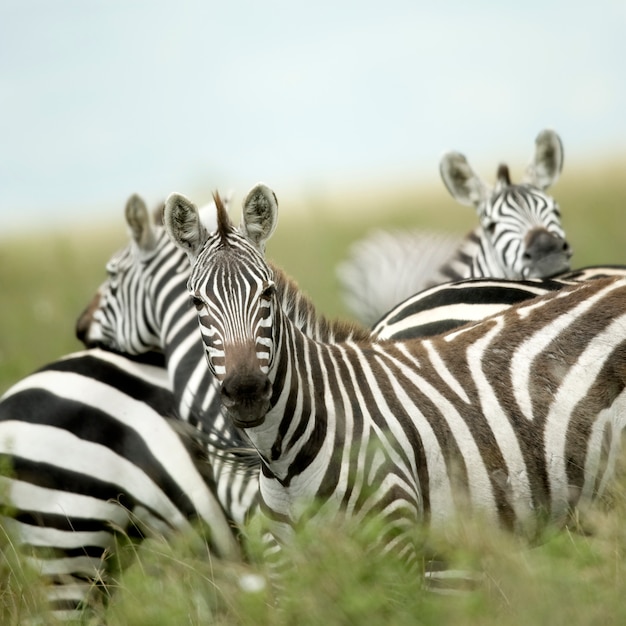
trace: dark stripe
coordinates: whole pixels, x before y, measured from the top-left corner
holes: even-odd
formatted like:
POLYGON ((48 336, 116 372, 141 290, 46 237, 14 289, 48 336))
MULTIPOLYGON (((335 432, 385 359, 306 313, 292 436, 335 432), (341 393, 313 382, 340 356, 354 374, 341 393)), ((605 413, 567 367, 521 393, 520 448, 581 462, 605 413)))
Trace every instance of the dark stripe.
POLYGON ((284 340, 277 347, 277 352, 275 359, 277 364, 275 377, 272 387, 272 396, 270 401, 272 408, 280 399, 281 394, 285 388, 289 389, 288 396, 286 402, 284 416, 279 425, 276 439, 273 444, 270 453, 271 458, 269 460, 273 461, 281 456, 283 449, 283 441, 290 424, 291 420, 295 414, 295 410, 297 399, 297 386, 291 384, 291 379, 287 379, 287 369, 291 360, 288 353, 289 347, 284 340))
POLYGON ((462 326, 468 322, 468 320, 447 319, 440 321, 408 327, 402 330, 397 331, 393 330, 393 341, 406 340, 427 337, 431 337, 462 326))
MULTIPOLYGON (((12 471, 10 475, 16 479, 43 488, 81 495, 93 497, 103 501, 114 500, 118 501, 125 507, 131 509, 135 504, 135 500, 123 491, 119 485, 101 480, 95 476, 88 475, 70 470, 60 466, 33 460, 19 456, 1 454, 0 458, 3 462, 8 464, 12 471)), ((58 460, 62 462, 62 454, 58 460)), ((98 471, 95 467, 94 473, 98 471)))
MULTIPOLYGON (((66 599, 56 599, 49 601, 48 605, 52 611, 81 611, 83 607, 83 603, 78 600, 74 601, 66 599)), ((67 584, 67 581, 64 581, 59 584, 67 584)), ((95 578, 93 582, 97 584, 98 581, 95 578)), ((77 579, 79 577, 73 576, 71 577, 77 579)))
POLYGON ((104 531, 110 533, 112 532, 110 521, 86 518, 73 518, 63 514, 44 513, 39 511, 19 510, 10 516, 22 524, 57 529, 63 531, 88 532, 97 532, 104 531))
MULTIPOLYGON (((317 392, 314 399, 316 409, 314 414, 310 393, 304 393, 302 409, 297 414, 298 424, 290 441, 286 442, 283 451, 283 455, 295 444, 300 448, 294 460, 289 467, 288 473, 282 484, 287 487, 293 478, 303 472, 316 458, 325 440, 327 432, 327 420, 315 419, 320 406, 324 407, 322 376, 322 366, 314 343, 309 343, 310 350, 307 361, 300 364, 301 369, 295 373, 303 386, 307 388, 307 370, 310 371, 313 382, 313 387, 317 392), (314 427, 306 443, 301 440, 307 425, 312 418, 314 422, 314 427)), ((291 411, 286 410, 280 427, 293 421, 295 413, 291 411)), ((293 345, 291 349, 301 351, 302 347, 293 345)))
MULTIPOLYGON (((35 546, 27 544, 20 544, 20 550, 29 554, 42 561, 66 558, 70 558, 89 557, 93 559, 102 559, 105 553, 110 546, 86 545, 73 548, 56 548, 48 546, 35 546)), ((109 529, 111 536, 111 545, 113 541, 113 530, 109 529)))
POLYGON ((155 385, 120 368, 109 362, 94 355, 81 355, 76 357, 59 360, 42 367, 38 372, 49 371, 71 372, 106 384, 120 391, 131 398, 141 401, 163 416, 175 416, 176 412, 173 394, 168 390, 155 385))
MULTIPOLYGON (((461 304, 471 306, 471 305, 500 303, 512 305, 530 298, 536 297, 536 293, 528 291, 521 287, 517 287, 513 281, 510 286, 494 285, 476 285, 471 282, 467 282, 467 287, 463 288, 454 287, 439 289, 432 294, 419 297, 413 297, 396 307, 397 312, 385 322, 389 325, 410 316, 428 310, 434 310, 440 307, 461 304)), ((536 285, 535 288, 556 289, 563 287, 558 283, 550 283, 545 285, 541 284, 536 285)))
MULTIPOLYGON (((111 451, 134 464, 155 482, 182 513, 193 516, 195 509, 190 500, 150 451, 141 435, 101 410, 59 397, 43 389, 29 389, 8 397, 0 403, 0 419, 18 419, 27 423, 48 425, 63 429, 81 439, 108 447, 111 451)), ((87 483, 95 478, 77 474, 73 479, 70 472, 57 467, 49 467, 13 457, 14 468, 28 473, 28 480, 35 484, 95 495, 102 493, 99 497, 105 499, 118 496, 121 487, 115 485, 114 492, 106 490, 99 492, 96 483, 87 483), (86 483, 90 485, 81 490, 86 483)), ((93 471, 96 475, 98 470, 94 466, 93 471)), ((59 463, 63 462, 61 451, 59 463)))
MULTIPOLYGON (((361 406, 353 402, 348 410, 345 405, 339 389, 338 379, 342 380, 349 398, 352 390, 350 381, 352 377, 343 356, 343 350, 331 348, 323 353, 325 357, 325 367, 327 372, 337 371, 337 375, 329 375, 329 383, 334 405, 333 410, 336 417, 336 425, 334 434, 335 440, 334 444, 335 456, 332 460, 320 486, 320 492, 324 497, 328 492, 328 497, 332 496, 331 485, 334 490, 341 473, 341 467, 345 459, 345 448, 348 447, 348 464, 347 483, 344 487, 342 505, 346 506, 351 499, 358 474, 359 453, 363 445, 368 446, 368 442, 364 432, 364 418, 361 406), (347 433, 344 417, 350 411, 352 412, 351 423, 352 433, 349 440, 347 433), (337 365, 333 365, 330 355, 333 351, 337 365)), ((370 470, 367 461, 364 470, 366 474, 370 470)), ((374 451, 368 448, 365 453, 369 456, 374 451)), ((359 497, 364 494, 358 493, 359 497)))
MULTIPOLYGON (((319 358, 316 344, 310 343, 314 351, 316 368, 312 370, 313 388, 316 394, 315 401, 317 406, 322 408, 322 413, 329 409, 334 411, 338 417, 333 435, 334 439, 333 449, 334 453, 327 461, 326 471, 315 496, 326 500, 336 491, 339 474, 337 467, 342 462, 343 452, 346 442, 345 426, 340 416, 345 416, 345 410, 336 381, 329 380, 330 386, 332 407, 326 407, 324 395, 325 389, 323 382, 322 369, 333 371, 327 350, 322 350, 323 365, 319 358)), ((320 453, 322 447, 328 436, 328 421, 314 416, 315 426, 307 441, 300 443, 301 448, 296 458, 296 462, 290 466, 290 478, 303 471, 311 464, 320 453)), ((305 379, 303 383, 305 395, 310 395, 305 391, 308 384, 305 379)), ((303 370, 300 374, 301 378, 307 374, 303 370)), ((337 359, 341 359, 341 355, 337 355, 337 359)), ((303 348, 293 348, 301 351, 303 348)), ((306 425, 301 422, 302 428, 306 425)), ((319 407, 316 412, 320 413, 319 407)), ((348 490, 352 489, 350 484, 348 490)))

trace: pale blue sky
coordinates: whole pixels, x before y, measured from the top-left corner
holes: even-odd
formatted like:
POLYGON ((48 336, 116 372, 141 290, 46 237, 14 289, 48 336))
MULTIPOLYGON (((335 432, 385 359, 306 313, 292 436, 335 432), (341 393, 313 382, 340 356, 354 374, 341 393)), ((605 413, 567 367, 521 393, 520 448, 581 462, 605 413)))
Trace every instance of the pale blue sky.
POLYGON ((6 232, 34 218, 59 225, 94 215, 120 215, 127 196, 136 191, 154 203, 174 190, 192 194, 198 189, 234 188, 239 196, 260 179, 282 194, 305 190, 376 185, 395 181, 438 182, 438 158, 446 149, 460 149, 486 177, 501 159, 521 167, 529 159, 536 134, 545 127, 554 127, 564 140, 566 164, 626 154, 626 1, 598 0, 585 6, 565 0, 494 3, 483 0, 290 1, 112 0, 0 0, 0 211, 6 232))

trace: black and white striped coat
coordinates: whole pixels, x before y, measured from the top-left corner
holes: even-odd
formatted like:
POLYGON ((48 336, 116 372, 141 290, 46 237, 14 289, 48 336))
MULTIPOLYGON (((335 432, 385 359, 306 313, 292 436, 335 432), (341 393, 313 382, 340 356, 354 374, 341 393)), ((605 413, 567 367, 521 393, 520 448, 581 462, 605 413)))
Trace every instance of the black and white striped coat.
MULTIPOLYGON (((107 264, 107 277, 77 322, 77 336, 88 347, 98 346, 132 355, 156 352, 163 354, 177 415, 196 429, 219 435, 215 449, 208 443, 213 470, 220 478, 216 483, 217 495, 233 520, 241 524, 256 504, 257 483, 255 477, 258 472, 253 467, 241 473, 229 463, 222 463, 221 438, 230 439, 236 448, 248 445, 239 432, 223 421, 212 377, 206 368, 202 347, 197 337, 197 322, 185 289, 190 267, 186 256, 171 243, 158 222, 161 216, 151 216, 141 198, 133 196, 126 205, 125 216, 131 237, 129 244, 114 255, 107 264)), ((205 220, 209 225, 215 214, 215 208, 206 207, 205 220)))
POLYGON ((175 532, 197 532, 200 523, 207 531, 204 535, 213 554, 238 559, 241 553, 232 521, 216 497, 215 479, 204 448, 180 422, 165 369, 135 361, 121 355, 94 349, 68 355, 43 367, 10 387, 0 399, 0 456, 10 471, 2 480, 1 498, 11 514, 2 518, 2 525, 31 564, 49 583, 47 590, 51 608, 59 619, 78 617, 77 609, 94 603, 94 593, 108 584, 108 566, 122 534, 138 539, 147 535, 171 536, 175 532))
POLYGON ((393 308, 374 324, 371 336, 378 339, 409 339, 433 336, 472 322, 476 322, 503 311, 514 304, 578 283, 605 277, 626 277, 626 265, 598 265, 582 268, 561 274, 551 279, 510 280, 504 279, 471 279, 440 284, 413 295, 393 308))
POLYGON ((462 204, 475 206, 480 224, 461 241, 455 236, 417 231, 377 231, 352 246, 348 257, 337 269, 345 304, 361 322, 371 325, 395 305, 425 288, 445 282, 481 277, 520 279, 548 277, 567 270, 572 252, 566 240, 557 203, 545 191, 558 179, 563 163, 563 151, 560 139, 554 131, 544 130, 536 137, 535 152, 521 184, 511 184, 508 169, 504 164, 498 169, 496 185, 492 188, 480 179, 462 154, 455 152, 445 153, 440 164, 441 177, 451 195, 462 204))
POLYGON ((260 490, 265 511, 272 521, 272 535, 280 544, 315 499, 321 500, 323 509, 360 519, 372 514, 385 522, 382 540, 388 550, 395 547, 414 562, 417 554, 408 538, 416 525, 442 524, 457 515, 477 514, 488 523, 533 536, 543 523, 562 524, 573 507, 597 497, 609 482, 620 451, 626 411, 626 279, 598 279, 525 301, 488 320, 428 339, 402 342, 374 341, 364 337, 336 344, 314 341, 304 335, 285 315, 273 288, 274 270, 264 262, 263 247, 275 226, 277 203, 272 191, 260 184, 251 191, 253 211, 245 214, 243 228, 236 231, 223 209, 218 214, 218 231, 210 234, 200 226, 192 203, 175 193, 166 201, 165 222, 172 238, 187 251, 194 264, 188 286, 196 308, 209 365, 219 380, 222 405, 233 423, 246 430, 263 463, 260 490))
MULTIPOLYGON (((187 255, 174 245, 160 225, 154 224, 143 202, 136 198, 126 207, 126 218, 131 234, 131 242, 107 263, 108 277, 79 319, 77 325, 78 337, 89 346, 97 345, 131 354, 142 354, 157 350, 164 354, 176 410, 181 419, 213 436, 218 435, 218 449, 213 450, 209 438, 208 451, 216 477, 216 493, 230 517, 241 524, 257 508, 258 467, 235 468, 231 462, 222 463, 224 442, 230 440, 235 447, 249 447, 247 440, 243 441, 240 431, 223 418, 214 378, 207 369, 203 346, 198 333, 195 311, 190 304, 186 286, 190 271, 187 255)), ((367 332, 349 324, 332 326, 320 316, 311 314, 312 309, 306 297, 286 275, 278 271, 276 277, 277 291, 290 318, 309 336, 331 341, 349 338, 353 332, 367 332)))

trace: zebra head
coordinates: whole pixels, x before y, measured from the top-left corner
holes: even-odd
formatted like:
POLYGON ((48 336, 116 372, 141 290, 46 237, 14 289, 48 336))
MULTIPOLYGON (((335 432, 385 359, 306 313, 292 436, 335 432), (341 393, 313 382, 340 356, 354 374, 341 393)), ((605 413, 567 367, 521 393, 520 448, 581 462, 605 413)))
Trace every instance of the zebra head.
POLYGON ((269 409, 272 387, 269 374, 274 354, 274 312, 279 306, 275 288, 273 271, 264 261, 264 248, 276 225, 278 204, 273 191, 259 183, 249 193, 243 202, 243 219, 239 229, 234 227, 219 197, 215 195, 217 210, 217 230, 211 234, 203 227, 194 204, 180 194, 171 194, 165 203, 164 216, 165 228, 173 241, 187 253, 192 264, 192 270, 187 286, 196 310, 209 368, 219 382, 222 406, 235 425, 241 428, 249 428, 262 424, 269 409))
MULTIPOLYGON (((167 335, 180 321, 176 314, 181 307, 192 321, 193 312, 188 305, 186 283, 190 270, 188 259, 185 253, 172 243, 162 226, 162 206, 151 216, 143 200, 134 194, 128 201, 125 210, 125 217, 130 237, 128 245, 113 256, 106 265, 107 278, 101 285, 90 303, 79 318, 76 327, 76 336, 88 347, 98 346, 136 355, 163 350, 167 335)), ((215 207, 212 202, 199 209, 205 229, 215 229, 215 207)))
POLYGON ((492 188, 484 183, 468 164, 465 156, 455 151, 445 154, 440 164, 440 172, 444 183, 453 197, 462 204, 472 205, 476 208, 480 222, 478 237, 484 253, 482 260, 487 266, 474 275, 496 276, 514 279, 547 277, 569 270, 572 252, 561 224, 559 207, 553 198, 544 191, 557 180, 563 166, 563 148, 559 136, 551 130, 544 130, 536 137, 534 154, 520 184, 511 184, 508 167, 502 164, 498 170, 496 185, 492 188))
POLYGON ((132 195, 125 206, 125 216, 130 236, 129 244, 113 256, 106 265, 107 278, 101 285, 90 303, 79 318, 76 327, 76 336, 87 346, 99 346, 132 354, 141 354, 154 350, 160 350, 162 344, 159 325, 155 311, 156 299, 152 291, 153 278, 164 268, 165 262, 177 264, 188 272, 188 262, 184 254, 174 247, 162 228, 155 223, 159 218, 159 212, 153 217, 149 212, 144 201, 138 195, 132 195))

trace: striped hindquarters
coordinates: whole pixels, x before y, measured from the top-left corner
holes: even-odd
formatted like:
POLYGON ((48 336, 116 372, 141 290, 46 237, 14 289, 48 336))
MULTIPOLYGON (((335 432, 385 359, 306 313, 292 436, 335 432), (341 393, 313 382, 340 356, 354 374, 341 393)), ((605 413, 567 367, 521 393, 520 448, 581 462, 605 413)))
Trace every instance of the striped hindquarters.
POLYGON ((194 448, 167 416, 176 417, 164 370, 135 363, 117 355, 92 349, 52 363, 8 389, 0 402, 0 453, 9 470, 1 490, 11 515, 2 521, 32 565, 51 582, 49 596, 53 607, 62 612, 87 601, 94 582, 106 582, 106 561, 119 533, 136 539, 155 532, 166 536, 175 531, 192 531, 196 521, 208 524, 210 548, 218 555, 237 555, 240 549, 227 518, 214 493, 215 487, 209 465, 195 455, 194 448))

